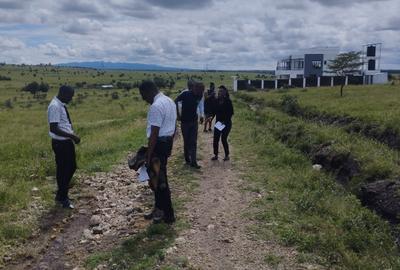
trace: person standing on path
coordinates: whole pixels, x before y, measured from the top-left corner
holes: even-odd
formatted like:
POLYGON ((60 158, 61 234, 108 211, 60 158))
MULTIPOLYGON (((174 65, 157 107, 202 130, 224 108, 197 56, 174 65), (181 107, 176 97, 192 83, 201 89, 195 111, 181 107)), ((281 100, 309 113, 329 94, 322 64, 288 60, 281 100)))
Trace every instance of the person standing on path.
POLYGON ((171 194, 167 177, 167 163, 173 147, 173 139, 176 129, 176 118, 177 120, 176 107, 174 101, 159 91, 154 82, 150 81, 144 81, 139 87, 140 92, 142 99, 151 104, 148 112, 146 133, 148 140, 148 146, 146 162, 148 168, 153 157, 158 157, 161 163, 158 184, 154 191, 155 197, 155 206, 153 212, 145 218, 149 219, 152 218, 154 223, 158 223, 162 221, 168 224, 175 222, 175 218, 171 200, 171 194))
POLYGON ((212 131, 211 127, 212 123, 212 121, 215 115, 216 97, 215 90, 215 86, 213 82, 210 83, 210 88, 207 92, 204 97, 204 110, 205 116, 204 127, 203 132, 212 131))
POLYGON ((234 114, 233 106, 231 101, 229 95, 227 88, 223 85, 219 86, 218 96, 215 108, 216 118, 216 122, 220 122, 225 126, 221 131, 215 127, 214 128, 213 145, 214 157, 212 157, 212 160, 218 160, 219 140, 221 138, 224 149, 225 154, 224 161, 228 161, 230 159, 229 154, 229 147, 227 139, 231 129, 232 123, 231 119, 234 114))
MULTIPOLYGON (((194 82, 191 89, 189 85, 189 91, 183 91, 175 100, 176 106, 176 110, 178 114, 178 118, 181 122, 181 127, 184 143, 184 157, 187 164, 196 169, 200 169, 201 167, 197 162, 197 146, 198 124, 198 118, 199 118, 197 110, 202 99, 203 94, 204 90, 204 83, 194 82), (180 114, 178 102, 182 102, 182 111, 180 114)), ((203 106, 200 106, 200 124, 202 124, 204 119, 203 114, 203 106)))
POLYGON ((80 144, 80 138, 76 135, 74 133, 71 120, 66 106, 72 99, 74 95, 74 89, 69 86, 61 86, 57 96, 53 98, 48 107, 48 112, 49 134, 52 139, 52 148, 55 154, 56 168, 56 176, 58 188, 56 195, 55 200, 61 204, 64 208, 73 209, 74 207, 68 196, 69 186, 71 180, 76 170, 76 163, 75 144, 80 144))

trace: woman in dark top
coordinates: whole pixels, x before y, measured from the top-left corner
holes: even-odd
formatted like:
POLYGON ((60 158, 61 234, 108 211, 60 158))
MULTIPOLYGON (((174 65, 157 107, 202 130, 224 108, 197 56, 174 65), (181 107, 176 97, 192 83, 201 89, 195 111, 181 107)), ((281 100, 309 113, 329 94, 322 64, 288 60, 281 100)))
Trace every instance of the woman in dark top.
POLYGON ((218 160, 218 155, 219 141, 221 137, 222 143, 224 148, 225 156, 223 160, 225 161, 229 160, 229 147, 227 139, 232 126, 232 122, 231 119, 234 113, 233 108, 232 102, 231 102, 227 88, 225 86, 221 85, 218 92, 218 97, 216 101, 215 109, 216 119, 216 123, 220 122, 226 126, 221 130, 221 131, 214 127, 214 136, 213 140, 214 156, 212 160, 218 160))

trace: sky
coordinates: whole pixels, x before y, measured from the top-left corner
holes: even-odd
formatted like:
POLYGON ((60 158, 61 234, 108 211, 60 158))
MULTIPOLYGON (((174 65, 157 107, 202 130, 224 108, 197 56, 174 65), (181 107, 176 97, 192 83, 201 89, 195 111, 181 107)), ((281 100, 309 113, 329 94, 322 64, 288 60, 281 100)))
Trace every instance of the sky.
POLYGON ((275 69, 277 60, 292 54, 299 50, 315 47, 339 47, 342 52, 362 50, 362 44, 383 42, 381 67, 387 69, 400 69, 400 0, 394 0, 246 0, 56 0, 0 0, 0 62, 33 64, 48 63, 52 64, 79 61, 97 61, 130 62, 189 68, 228 69, 275 69))

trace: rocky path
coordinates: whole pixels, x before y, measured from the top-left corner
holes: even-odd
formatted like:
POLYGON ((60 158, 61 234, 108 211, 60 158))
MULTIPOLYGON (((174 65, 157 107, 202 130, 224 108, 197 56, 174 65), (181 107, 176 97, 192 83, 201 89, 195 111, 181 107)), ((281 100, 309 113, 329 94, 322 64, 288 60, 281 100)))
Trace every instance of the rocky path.
POLYGON ((217 161, 211 161, 212 145, 212 135, 208 133, 199 134, 200 153, 203 157, 199 187, 193 199, 188 203, 185 215, 190 223, 190 228, 184 230, 176 240, 175 245, 168 250, 167 265, 178 267, 188 267, 192 269, 230 269, 299 269, 294 262, 295 251, 287 248, 283 248, 272 241, 263 241, 249 230, 249 226, 254 225, 253 221, 244 215, 252 201, 257 200, 261 194, 254 193, 245 191, 246 184, 242 179, 237 171, 230 162, 224 162, 221 158, 217 161), (274 254, 283 260, 279 265, 271 266, 265 261, 267 254, 274 254))
MULTIPOLYGON (((140 184, 135 180, 136 172, 129 170, 125 163, 115 167, 111 173, 97 173, 92 176, 78 176, 78 183, 80 183, 79 194, 72 194, 76 206, 75 210, 52 209, 40 222, 40 232, 28 242, 18 258, 9 264, 6 269, 83 269, 84 261, 88 255, 96 251, 106 250, 117 245, 123 240, 147 227, 148 222, 143 219, 143 212, 150 209, 153 197, 151 191, 144 185, 140 184)), ((98 269, 104 269, 100 265, 98 269)))
MULTIPOLYGON (((200 133, 199 138, 199 156, 203 156, 201 173, 195 173, 200 184, 185 207, 184 213, 177 213, 178 217, 182 217, 189 222, 189 227, 181 232, 177 238, 174 245, 166 250, 166 259, 159 265, 190 269, 230 269, 305 269, 294 262, 296 252, 292 249, 281 247, 273 241, 263 241, 248 228, 256 223, 245 214, 252 203, 263 195, 253 192, 245 191, 249 184, 242 179, 237 169, 229 162, 210 160, 212 151, 212 133, 200 133), (280 259, 279 264, 271 265, 266 262, 266 256, 271 254, 280 259)), ((146 185, 138 184, 135 172, 128 169, 125 163, 116 166, 112 172, 78 177, 79 193, 71 195, 76 203, 76 209, 72 211, 54 209, 40 220, 40 231, 27 242, 19 256, 8 265, 6 269, 84 269, 84 260, 93 252, 108 250, 147 227, 149 223, 143 219, 143 213, 152 209, 153 195, 146 185)), ((174 146, 174 158, 182 153, 180 136, 174 146)), ((172 181, 171 185, 173 199, 180 195, 179 186, 172 181)), ((100 265, 95 269, 107 269, 106 265, 100 265)), ((172 169, 168 173, 174 173, 172 169)))

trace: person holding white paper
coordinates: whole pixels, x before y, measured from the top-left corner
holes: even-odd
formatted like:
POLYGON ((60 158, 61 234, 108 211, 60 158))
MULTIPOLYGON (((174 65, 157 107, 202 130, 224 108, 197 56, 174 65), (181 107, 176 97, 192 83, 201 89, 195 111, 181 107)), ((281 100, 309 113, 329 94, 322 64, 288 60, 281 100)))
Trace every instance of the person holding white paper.
MULTIPOLYGON (((153 157, 157 157, 160 161, 160 171, 158 180, 158 184, 154 191, 155 199, 155 203, 154 210, 145 216, 146 219, 153 219, 154 223, 164 222, 170 224, 175 223, 175 217, 171 199, 171 194, 167 177, 167 162, 172 150, 173 144, 173 139, 176 128, 176 120, 177 118, 175 102, 159 91, 159 90, 153 81, 143 81, 139 87, 140 94, 145 101, 150 104, 147 119, 147 127, 146 132, 148 140, 148 144, 146 164, 149 168, 153 157)), ((142 180, 149 177, 142 174, 142 180)))
POLYGON ((232 121, 231 119, 234 114, 233 106, 231 101, 229 95, 227 88, 223 85, 221 85, 218 92, 218 96, 215 108, 216 118, 216 124, 214 127, 214 134, 213 143, 214 157, 212 157, 212 160, 218 160, 219 141, 221 140, 224 148, 225 156, 223 160, 226 161, 230 160, 229 153, 229 145, 227 139, 231 129, 232 125, 232 121))

